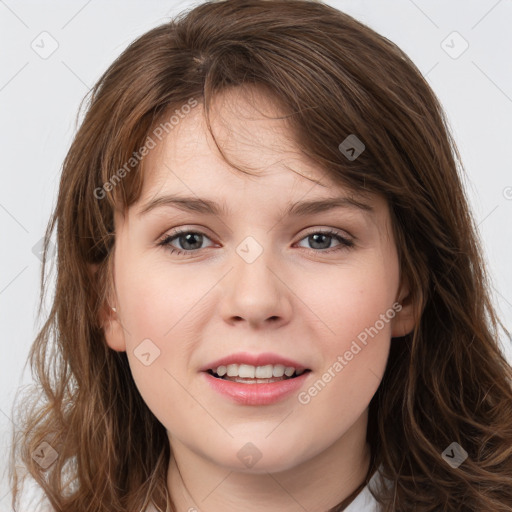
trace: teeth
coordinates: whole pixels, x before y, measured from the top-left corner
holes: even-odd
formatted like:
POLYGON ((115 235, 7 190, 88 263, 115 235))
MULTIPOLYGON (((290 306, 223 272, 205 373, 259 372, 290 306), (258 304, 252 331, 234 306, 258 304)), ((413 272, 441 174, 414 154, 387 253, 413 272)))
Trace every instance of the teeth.
POLYGON ((275 377, 281 377, 284 375, 285 367, 282 365, 275 365, 274 367, 273 365, 272 375, 275 377))
POLYGON ((273 369, 272 365, 267 365, 265 366, 260 366, 255 368, 255 377, 258 378, 271 378, 273 375, 273 369))
POLYGON ((254 378, 255 374, 255 367, 249 365, 243 364, 239 366, 238 371, 238 376, 241 378, 254 378))
POLYGON ((238 376, 238 365, 234 364, 232 364, 227 366, 227 376, 238 376))
POLYGON ((292 367, 286 367, 284 371, 284 374, 289 377, 291 377, 295 371, 296 370, 292 367))
POLYGON ((220 378, 224 376, 257 379, 270 379, 273 377, 283 377, 283 375, 290 377, 295 373, 297 376, 302 374, 305 370, 296 371, 295 367, 286 367, 279 364, 275 365, 255 366, 244 364, 230 364, 226 366, 223 365, 212 369, 220 378))

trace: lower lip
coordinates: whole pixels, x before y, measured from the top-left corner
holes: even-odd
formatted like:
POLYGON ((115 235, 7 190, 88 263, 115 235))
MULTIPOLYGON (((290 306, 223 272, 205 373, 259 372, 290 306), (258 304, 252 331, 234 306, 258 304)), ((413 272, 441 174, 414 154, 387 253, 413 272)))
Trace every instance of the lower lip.
POLYGON ((306 378, 312 372, 308 371, 297 377, 267 384, 268 383, 245 384, 217 378, 206 372, 202 372, 205 376, 209 385, 216 391, 228 397, 239 404, 246 405, 267 405, 275 403, 287 397, 302 386, 306 378))

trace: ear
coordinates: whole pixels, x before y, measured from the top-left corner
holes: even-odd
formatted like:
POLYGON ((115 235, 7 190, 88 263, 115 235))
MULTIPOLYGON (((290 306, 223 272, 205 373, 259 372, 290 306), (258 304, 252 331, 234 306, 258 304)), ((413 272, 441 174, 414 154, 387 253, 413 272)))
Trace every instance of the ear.
POLYGON ((415 301, 412 297, 408 280, 404 278, 396 300, 397 305, 395 309, 397 312, 395 316, 392 320, 392 328, 391 337, 401 337, 411 333, 419 321, 421 314, 421 307, 419 296, 415 301))
POLYGON ((121 352, 126 351, 126 344, 124 334, 124 330, 121 321, 119 308, 116 302, 115 295, 113 291, 113 280, 107 277, 109 274, 113 277, 113 273, 108 272, 106 276, 96 276, 99 266, 98 264, 88 264, 91 275, 91 279, 97 279, 101 278, 106 280, 108 289, 107 296, 107 300, 100 306, 98 322, 103 331, 107 345, 113 350, 121 352), (112 308, 116 308, 115 312, 112 308))

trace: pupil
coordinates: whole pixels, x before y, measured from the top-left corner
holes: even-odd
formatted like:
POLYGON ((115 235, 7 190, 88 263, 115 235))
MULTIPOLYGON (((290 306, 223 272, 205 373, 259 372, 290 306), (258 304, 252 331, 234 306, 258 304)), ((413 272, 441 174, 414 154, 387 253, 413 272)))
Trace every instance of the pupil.
MULTIPOLYGON (((313 248, 328 248, 329 244, 330 243, 327 243, 327 247, 316 247, 313 245, 319 243, 317 239, 319 237, 323 237, 329 239, 332 237, 329 235, 318 233, 309 236, 310 242, 311 243, 312 243, 313 248)), ((322 245, 321 241, 320 244, 321 245, 322 245)))
POLYGON ((188 250, 200 248, 202 244, 202 235, 201 235, 197 233, 190 233, 179 238, 181 246, 185 249, 188 250), (193 237, 200 237, 199 242, 190 242, 191 238, 193 241, 193 237), (186 245, 188 244, 191 243, 193 247, 188 247, 187 249, 186 245), (185 241, 185 243, 184 244, 181 242, 185 241))

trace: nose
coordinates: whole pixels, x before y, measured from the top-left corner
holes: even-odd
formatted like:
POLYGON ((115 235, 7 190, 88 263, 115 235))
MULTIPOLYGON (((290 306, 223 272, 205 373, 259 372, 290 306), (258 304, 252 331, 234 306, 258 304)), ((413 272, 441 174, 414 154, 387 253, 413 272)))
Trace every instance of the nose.
POLYGON ((231 270, 221 283, 221 315, 226 322, 234 324, 245 321, 253 328, 260 328, 267 324, 277 327, 281 327, 290 321, 292 309, 291 296, 293 295, 291 288, 290 278, 283 269, 270 254, 271 250, 264 250, 254 260, 245 257, 244 252, 235 252, 230 260, 231 270))

